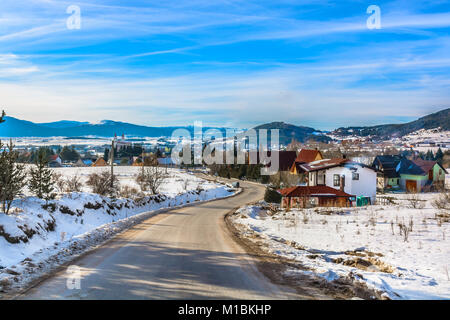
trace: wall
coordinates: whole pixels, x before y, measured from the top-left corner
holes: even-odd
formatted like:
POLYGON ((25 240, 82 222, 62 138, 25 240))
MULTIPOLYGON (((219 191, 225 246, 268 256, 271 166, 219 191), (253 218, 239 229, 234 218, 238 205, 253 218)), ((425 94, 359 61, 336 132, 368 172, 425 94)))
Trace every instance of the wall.
POLYGON ((359 173, 359 180, 352 180, 352 175, 353 171, 348 168, 344 167, 339 167, 331 168, 326 171, 326 185, 337 189, 341 188, 333 186, 333 178, 334 174, 345 175, 345 186, 344 191, 349 194, 357 196, 367 196, 371 198, 372 203, 374 203, 376 198, 377 175, 375 171, 368 168, 363 167, 356 165, 357 170, 356 173, 359 173))

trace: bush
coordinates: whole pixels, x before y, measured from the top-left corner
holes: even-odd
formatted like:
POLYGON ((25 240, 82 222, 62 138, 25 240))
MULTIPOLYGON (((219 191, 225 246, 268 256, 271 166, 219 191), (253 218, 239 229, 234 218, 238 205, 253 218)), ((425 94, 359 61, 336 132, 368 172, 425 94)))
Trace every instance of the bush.
POLYGON ((281 203, 282 195, 279 193, 274 189, 270 188, 266 188, 264 199, 267 203, 281 203))
POLYGON ((137 189, 129 186, 128 185, 124 185, 126 186, 121 187, 120 192, 120 197, 125 198, 131 199, 137 196, 139 193, 137 189))
POLYGON ((437 209, 442 210, 450 210, 450 191, 446 191, 441 193, 438 198, 437 198, 433 201, 432 202, 432 206, 437 209))
POLYGON ((109 196, 115 196, 119 188, 119 183, 115 175, 113 177, 109 171, 104 171, 100 173, 93 173, 89 175, 86 184, 92 188, 92 192, 100 195, 109 196))
POLYGON ((77 175, 75 175, 70 178, 67 178, 65 181, 65 191, 68 192, 81 192, 83 185, 83 184, 80 177, 77 175))
POLYGON ((166 179, 166 175, 164 174, 162 169, 157 166, 147 167, 143 166, 140 172, 136 177, 136 181, 140 187, 142 191, 150 191, 154 194, 158 194, 157 193, 161 185, 164 181, 166 179))

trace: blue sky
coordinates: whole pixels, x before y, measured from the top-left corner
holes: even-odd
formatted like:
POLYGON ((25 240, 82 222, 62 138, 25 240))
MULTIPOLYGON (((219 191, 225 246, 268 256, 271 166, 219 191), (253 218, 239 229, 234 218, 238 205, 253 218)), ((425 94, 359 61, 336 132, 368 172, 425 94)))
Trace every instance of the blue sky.
POLYGON ((450 106, 450 1, 357 1, 306 0, 252 1, 225 0, 159 1, 101 1, 1 0, 0 6, 0 105, 12 116, 37 122, 66 119, 95 122, 104 119, 119 120, 148 125, 192 125, 195 120, 210 125, 245 127, 272 121, 282 121, 324 129, 331 129, 341 126, 404 122, 450 106), (365 24, 369 16, 366 11, 369 5, 378 5, 381 10, 381 29, 369 30, 365 24), (81 29, 68 29, 66 8, 76 4, 81 10, 81 29))

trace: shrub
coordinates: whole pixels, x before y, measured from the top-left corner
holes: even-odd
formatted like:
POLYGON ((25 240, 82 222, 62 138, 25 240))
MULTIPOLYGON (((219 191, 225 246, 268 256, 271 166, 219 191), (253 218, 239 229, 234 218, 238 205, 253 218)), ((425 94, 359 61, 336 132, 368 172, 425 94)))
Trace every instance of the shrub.
POLYGON ((160 167, 156 166, 147 167, 143 166, 140 172, 136 177, 136 181, 140 187, 142 191, 150 191, 154 194, 158 194, 157 193, 160 187, 166 178, 166 176, 163 171, 160 167))
POLYGON ((274 189, 270 188, 266 188, 265 192, 264 199, 267 203, 281 203, 282 195, 279 193, 274 189))
POLYGON ((76 174, 76 175, 66 179, 65 184, 65 191, 68 192, 81 192, 83 185, 83 184, 80 177, 76 174))
POLYGON ((120 194, 119 192, 120 197, 125 198, 131 199, 132 198, 136 197, 138 194, 139 193, 137 189, 129 186, 127 185, 124 186, 120 188, 120 194))
POLYGON ((100 173, 93 173, 89 175, 86 184, 91 187, 93 193, 106 196, 116 196, 119 186, 118 180, 117 180, 116 176, 111 175, 110 171, 104 171, 100 173))
POLYGON ((432 206, 437 209, 442 210, 450 210, 450 191, 445 191, 447 192, 443 192, 433 201, 432 202, 432 206))

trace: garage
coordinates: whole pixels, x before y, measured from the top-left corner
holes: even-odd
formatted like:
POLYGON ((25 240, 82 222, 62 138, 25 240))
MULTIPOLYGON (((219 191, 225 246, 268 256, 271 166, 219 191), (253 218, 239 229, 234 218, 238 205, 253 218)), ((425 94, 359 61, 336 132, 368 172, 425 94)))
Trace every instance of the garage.
POLYGON ((406 191, 409 192, 417 192, 417 181, 413 180, 406 180, 406 191))

